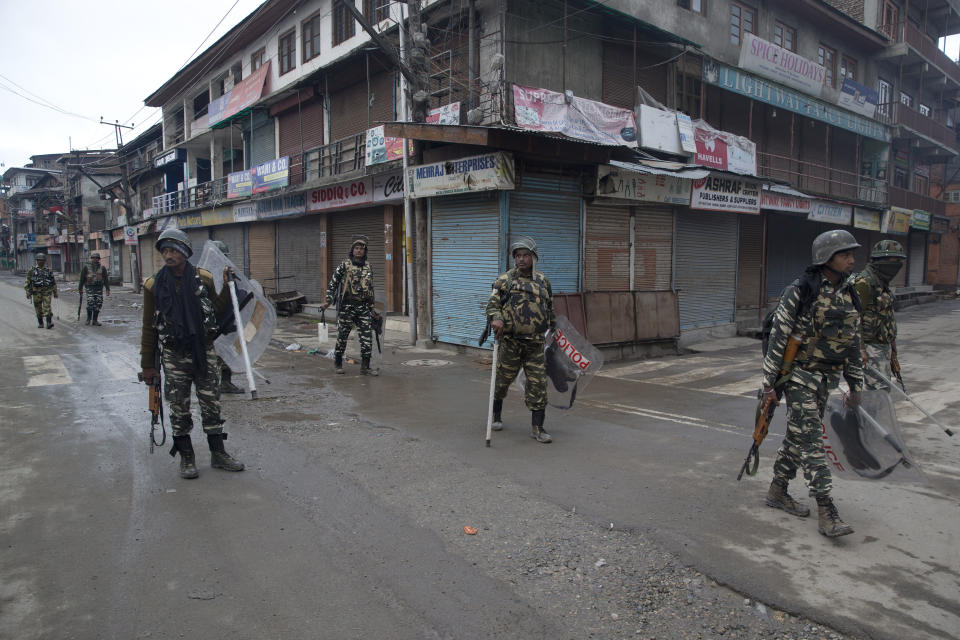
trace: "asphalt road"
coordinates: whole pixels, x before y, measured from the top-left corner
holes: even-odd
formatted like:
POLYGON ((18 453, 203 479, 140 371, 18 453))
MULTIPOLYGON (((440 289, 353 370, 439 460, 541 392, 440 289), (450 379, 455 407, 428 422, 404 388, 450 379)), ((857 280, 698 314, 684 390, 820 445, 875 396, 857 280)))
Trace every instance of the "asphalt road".
MULTIPOLYGON (((490 364, 483 356, 403 347, 403 335, 389 336, 381 377, 333 376, 329 360, 271 347, 258 365, 272 384, 258 383, 258 400, 224 397, 228 449, 248 466, 235 475, 211 469, 201 435, 194 438, 201 478, 183 482, 165 448, 149 454, 145 387, 136 384, 139 297, 120 289, 107 301, 102 329, 75 323, 76 297, 64 294, 62 318, 53 330, 38 330, 15 279, 0 283, 0 460, 0 637, 35 638, 313 638, 800 637, 951 638, 960 630, 960 446, 907 404, 897 404, 909 450, 927 475, 925 484, 837 479, 834 493, 842 515, 857 533, 832 542, 817 533, 815 518, 800 520, 762 505, 783 423, 782 409, 763 448, 760 474, 737 484, 735 476, 749 445, 759 358, 756 344, 605 368, 569 412, 547 411, 554 444, 541 446, 528 438, 528 417, 515 391, 505 403, 506 429, 482 447, 490 364)), ((960 424, 957 384, 960 303, 949 300, 900 313, 902 363, 909 390, 943 423, 960 424)), ((315 329, 303 320, 282 319, 275 339, 314 347, 315 329)))

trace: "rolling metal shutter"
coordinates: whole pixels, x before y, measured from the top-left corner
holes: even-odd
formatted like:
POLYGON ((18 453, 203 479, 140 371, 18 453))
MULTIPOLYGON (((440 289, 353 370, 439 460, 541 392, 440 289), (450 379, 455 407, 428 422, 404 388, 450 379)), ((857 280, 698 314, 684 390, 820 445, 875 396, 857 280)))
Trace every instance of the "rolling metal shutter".
POLYGON ((213 239, 224 242, 228 248, 228 257, 239 269, 243 270, 244 274, 248 274, 249 267, 247 259, 247 252, 244 243, 244 225, 240 224, 213 227, 213 239))
POLYGON ((761 279, 761 257, 763 225, 761 217, 757 215, 744 215, 740 217, 739 244, 739 254, 737 280, 736 307, 744 309, 758 309, 761 305, 760 293, 761 279))
MULTIPOLYGON (((435 198, 431 200, 432 303, 432 334, 439 342, 475 346, 486 322, 485 311, 492 285, 501 272, 499 254, 501 233, 500 228, 500 192, 484 192, 435 198)), ((483 348, 491 348, 489 341, 483 348)))
POLYGON ((191 257, 191 262, 195 264, 199 259, 204 247, 204 245, 210 237, 210 229, 206 227, 186 230, 185 231, 192 246, 193 253, 191 257))
POLYGON ((926 252, 927 234, 923 232, 911 231, 909 236, 908 247, 908 262, 907 285, 912 286, 919 286, 924 284, 925 278, 926 252))
POLYGON ((326 283, 322 280, 323 266, 321 260, 321 253, 318 249, 320 244, 320 216, 315 215, 291 220, 282 220, 277 222, 277 260, 279 284, 282 291, 296 290, 305 295, 308 303, 319 303, 323 301, 326 283))
POLYGON ((380 73, 370 77, 370 94, 368 92, 366 79, 342 90, 332 93, 330 98, 331 106, 331 142, 365 131, 380 121, 391 121, 395 119, 394 73, 380 73), (373 98, 372 107, 368 102, 368 98, 371 93, 373 98))
POLYGON ((537 244, 539 258, 535 269, 544 273, 551 283, 553 293, 572 293, 580 290, 580 232, 581 210, 580 183, 577 178, 530 174, 525 173, 522 177, 523 190, 508 192, 509 210, 509 241, 521 235, 531 236, 537 244))
POLYGON ((290 156, 290 185, 302 184, 304 174, 301 156, 303 152, 311 150, 323 145, 324 137, 323 103, 321 99, 316 98, 289 109, 278 116, 279 141, 278 152, 278 157, 290 156))
POLYGON ((767 247, 767 278, 766 293, 768 300, 779 298, 784 288, 800 276, 811 263, 811 247, 813 241, 820 231, 819 225, 808 221, 803 217, 778 214, 768 214, 767 247))
POLYGON ((583 278, 583 291, 629 291, 630 284, 630 207, 595 203, 586 206, 585 215, 585 248, 583 278))
POLYGON ((258 111, 253 118, 253 122, 252 147, 250 151, 250 163, 248 168, 252 167, 276 158, 275 139, 275 129, 274 120, 264 113, 258 111))
POLYGON ((367 261, 372 269, 374 284, 376 308, 384 310, 386 302, 386 295, 383 289, 385 269, 384 213, 382 208, 375 209, 364 209, 335 214, 330 217, 330 242, 332 261, 331 270, 348 257, 354 235, 365 235, 368 239, 367 261))
POLYGON ((278 283, 275 279, 275 258, 276 222, 258 222, 249 224, 248 231, 248 269, 250 278, 258 281, 263 288, 265 293, 276 293, 282 290, 278 288, 278 283))
MULTIPOLYGON (((154 245, 157 239, 157 235, 143 236, 139 238, 137 255, 139 262, 142 279, 145 280, 156 273, 161 265, 159 261, 159 254, 155 249, 154 245)), ((131 274, 130 247, 122 244, 122 258, 124 266, 125 282, 132 283, 133 274, 131 274)))
POLYGON ((669 207, 653 208, 635 207, 634 247, 635 265, 634 289, 643 291, 662 290, 671 290, 673 281, 674 213, 669 207))
POLYGON ((604 42, 602 57, 602 101, 606 104, 632 109, 635 101, 634 65, 632 60, 633 54, 632 47, 614 43, 604 42))
POLYGON ((691 329, 728 324, 734 322, 736 286, 738 225, 736 214, 708 213, 685 211, 678 217, 677 230, 677 281, 680 323, 681 329, 691 329))

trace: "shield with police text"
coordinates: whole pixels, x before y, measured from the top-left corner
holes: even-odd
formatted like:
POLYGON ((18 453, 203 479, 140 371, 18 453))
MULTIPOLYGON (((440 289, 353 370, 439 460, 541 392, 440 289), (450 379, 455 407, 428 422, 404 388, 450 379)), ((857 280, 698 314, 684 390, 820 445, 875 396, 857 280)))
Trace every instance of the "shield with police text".
MULTIPOLYGON (((586 387, 603 364, 603 355, 577 331, 565 316, 558 315, 556 319, 556 328, 549 336, 545 345, 545 362, 548 404, 558 409, 568 409, 572 407, 577 397, 586 387)), ((517 383, 522 390, 527 382, 522 370, 517 376, 517 383)))

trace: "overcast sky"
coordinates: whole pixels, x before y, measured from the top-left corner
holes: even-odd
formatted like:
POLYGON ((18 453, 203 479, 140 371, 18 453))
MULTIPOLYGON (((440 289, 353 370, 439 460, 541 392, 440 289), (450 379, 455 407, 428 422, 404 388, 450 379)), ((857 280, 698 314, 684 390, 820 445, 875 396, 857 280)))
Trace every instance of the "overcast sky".
MULTIPOLYGON (((128 141, 159 120, 159 109, 145 109, 143 101, 190 59, 208 47, 263 2, 260 0, 0 0, 0 61, 0 161, 6 168, 28 164, 30 155, 69 152, 71 142, 74 149, 115 148, 114 128, 99 123, 100 119, 136 125, 136 131, 123 130, 124 141, 128 141)), ((956 60, 959 38, 951 38, 946 50, 956 60)))
POLYGON ((30 155, 67 152, 71 141, 74 149, 115 148, 114 128, 99 123, 101 117, 110 122, 135 123, 136 131, 123 130, 125 143, 159 120, 159 109, 144 108, 144 99, 171 77, 183 64, 210 45, 259 6, 262 0, 0 0, 0 161, 6 168, 28 164, 30 155))

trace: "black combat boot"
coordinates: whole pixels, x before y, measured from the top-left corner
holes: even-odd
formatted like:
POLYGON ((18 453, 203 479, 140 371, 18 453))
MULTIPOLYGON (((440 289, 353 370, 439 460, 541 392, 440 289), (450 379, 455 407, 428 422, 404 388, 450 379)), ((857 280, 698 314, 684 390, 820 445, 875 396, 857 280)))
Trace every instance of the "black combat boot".
POLYGON ((193 479, 199 476, 195 463, 195 456, 190 435, 183 436, 173 436, 174 443, 169 455, 174 456, 179 452, 180 456, 179 474, 181 478, 188 479, 193 479))
POLYGON ((54 328, 54 326, 52 314, 48 314, 46 317, 46 329, 50 329, 54 328))
POLYGON ((819 523, 819 532, 825 536, 830 537, 837 537, 851 534, 855 531, 840 519, 838 511, 830 496, 817 496, 819 523))
POLYGON ((221 374, 221 379, 220 392, 230 394, 243 394, 245 391, 232 383, 232 371, 227 367, 223 367, 221 374))
POLYGON ((366 356, 361 358, 361 375, 374 376, 379 376, 379 370, 374 370, 370 368, 370 356, 366 356))
POLYGON ((811 510, 805 505, 797 502, 787 493, 787 482, 775 477, 770 486, 765 501, 768 506, 781 509, 792 515, 800 517, 807 517, 811 510))
POLYGON ((343 363, 343 354, 335 353, 335 372, 338 374, 344 374, 343 363))
POLYGON ((44 328, 43 317, 39 315, 37 316, 38 328, 44 328))
POLYGON ((552 438, 543 428, 543 424, 545 417, 545 409, 541 409, 532 411, 531 426, 532 424, 531 437, 542 443, 552 443, 552 438))
POLYGON ((503 401, 503 399, 493 399, 493 412, 491 429, 494 431, 501 431, 503 428, 503 424, 501 416, 503 401))
POLYGON ((92 314, 92 320, 91 324, 94 326, 103 326, 98 322, 99 311, 93 311, 92 314))
POLYGON ((92 312, 89 308, 87 311, 87 315, 85 323, 85 325, 90 325, 91 323, 92 316, 92 312))
POLYGON ((223 442, 226 437, 226 433, 220 433, 216 434, 207 434, 208 443, 211 453, 211 467, 234 472, 243 471, 245 467, 242 463, 235 459, 227 453, 224 448, 223 442))

